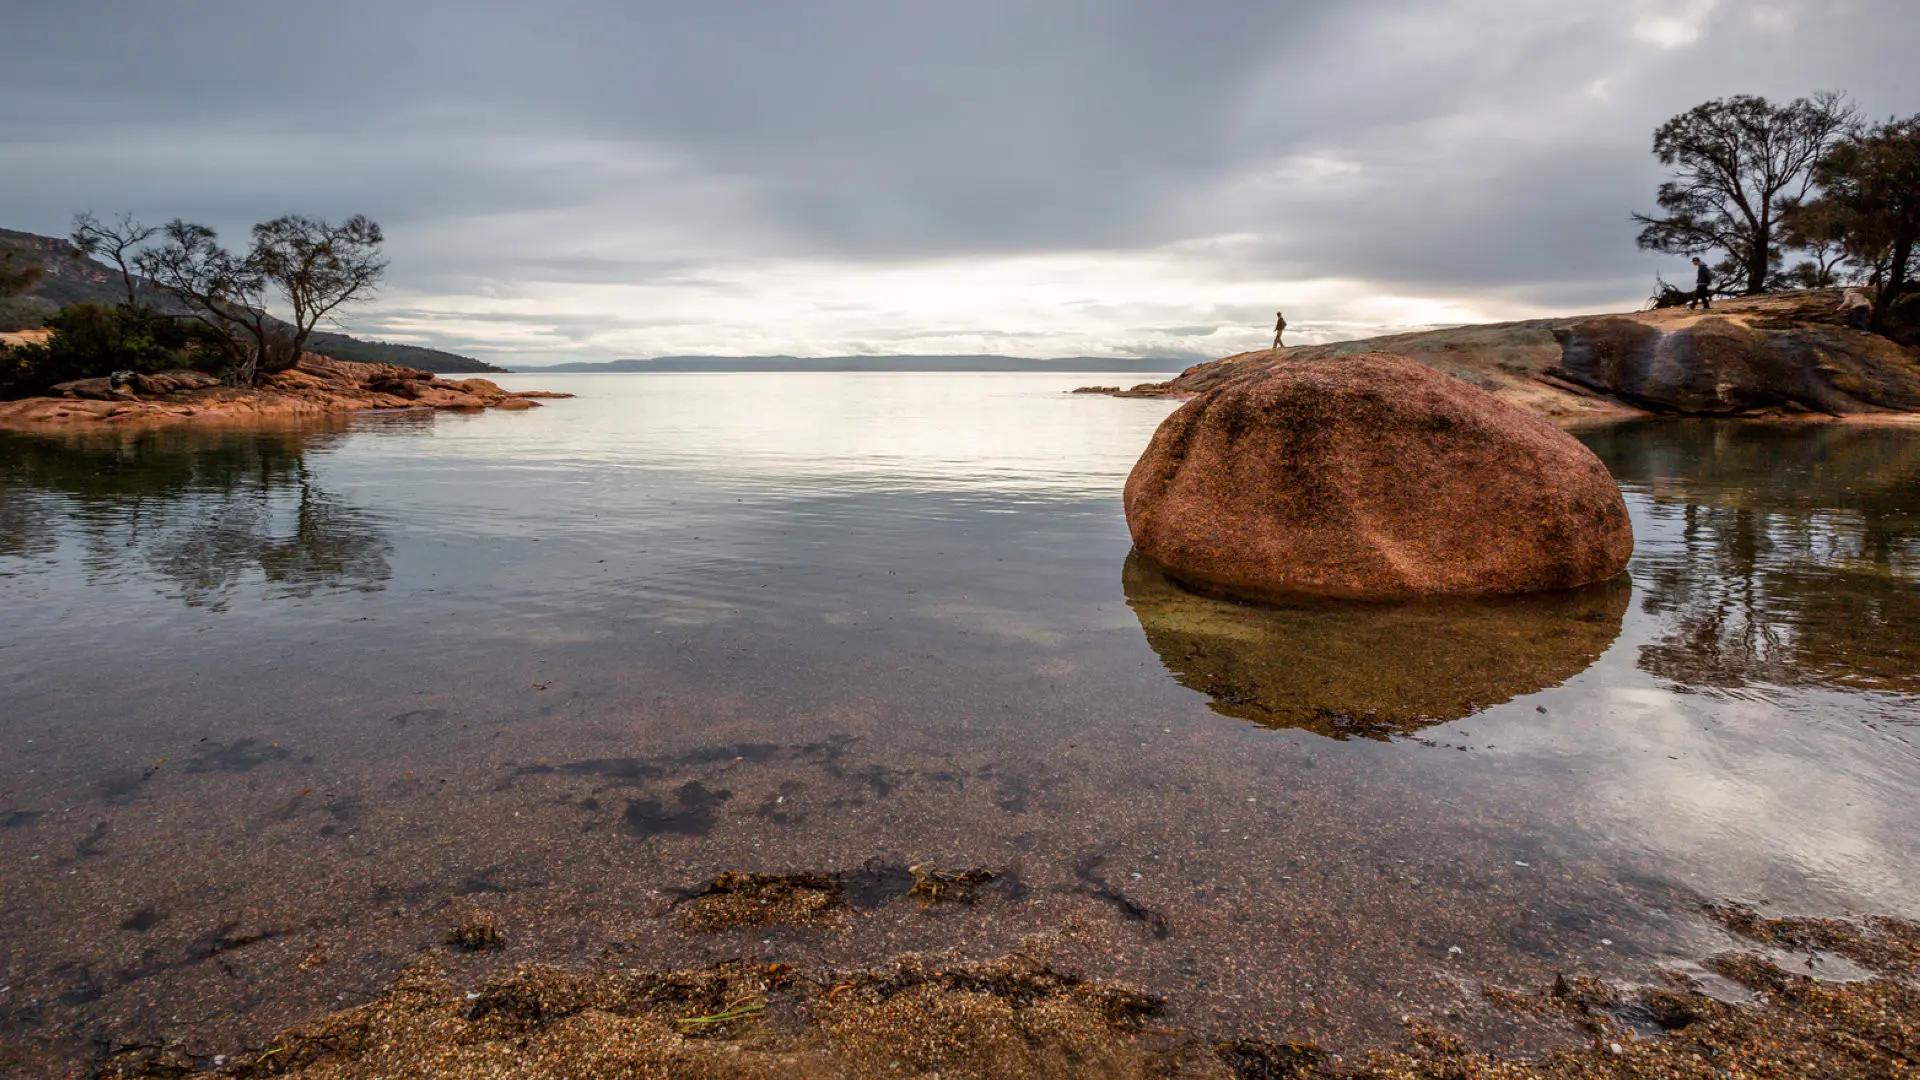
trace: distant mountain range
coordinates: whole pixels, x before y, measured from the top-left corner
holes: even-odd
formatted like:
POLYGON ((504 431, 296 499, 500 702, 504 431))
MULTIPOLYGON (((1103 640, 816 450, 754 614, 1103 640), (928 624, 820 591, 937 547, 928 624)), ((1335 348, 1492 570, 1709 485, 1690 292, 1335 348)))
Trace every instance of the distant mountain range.
POLYGON ((518 370, 559 373, 816 372, 1060 372, 1166 373, 1179 371, 1198 361, 1191 358, 1083 357, 1044 359, 989 355, 864 355, 823 357, 761 356, 672 356, 647 359, 624 359, 598 363, 574 362, 538 367, 524 366, 518 370))
MULTIPOLYGON (((0 229, 0 257, 19 254, 39 264, 44 275, 35 287, 23 295, 0 302, 0 332, 42 327, 46 316, 65 304, 88 301, 112 304, 124 300, 124 288, 116 268, 82 255, 63 239, 0 229)), ((469 357, 419 346, 363 340, 339 333, 316 331, 309 342, 312 349, 343 361, 387 363, 440 373, 480 373, 506 370, 469 357)), ((171 297, 141 280, 135 290, 144 299, 163 309, 172 305, 171 297)))

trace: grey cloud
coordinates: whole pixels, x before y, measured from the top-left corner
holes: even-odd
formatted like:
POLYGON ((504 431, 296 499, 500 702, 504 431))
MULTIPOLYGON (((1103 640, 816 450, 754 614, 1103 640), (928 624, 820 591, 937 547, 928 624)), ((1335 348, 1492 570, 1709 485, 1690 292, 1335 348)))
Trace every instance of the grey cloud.
POLYGON ((1221 272, 1280 277, 1346 277, 1417 295, 1481 295, 1576 307, 1639 294, 1658 263, 1634 251, 1628 212, 1648 205, 1660 171, 1645 151, 1653 125, 1704 98, 1743 91, 1790 96, 1829 86, 1851 88, 1873 113, 1916 111, 1909 64, 1920 42, 1920 11, 1908 0, 1715 5, 1694 44, 1663 50, 1635 37, 1635 21, 1686 5, 1636 0, 1577 5, 1507 0, 1162 4, 1156 0, 987 0, 962 6, 843 0, 803 5, 567 2, 537 4, 344 0, 321 6, 187 0, 173 4, 73 1, 8 12, 9 39, 36 43, 0 66, 1 225, 58 232, 80 208, 205 219, 231 233, 272 213, 370 213, 390 227, 396 287, 484 295, 522 283, 648 282, 735 292, 723 270, 743 259, 910 260, 993 254, 1137 252, 1217 234, 1256 238, 1217 257, 1221 272), (1257 190, 1261 177, 1299 158, 1346 163, 1353 175, 1257 190))

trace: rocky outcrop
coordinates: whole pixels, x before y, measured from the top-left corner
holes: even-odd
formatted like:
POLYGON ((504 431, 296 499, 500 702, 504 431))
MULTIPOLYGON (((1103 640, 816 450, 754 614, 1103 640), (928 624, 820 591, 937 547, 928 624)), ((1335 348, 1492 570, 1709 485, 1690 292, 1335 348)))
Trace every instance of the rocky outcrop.
POLYGON ((1127 481, 1124 506, 1135 548, 1180 581, 1207 590, 1257 599, 1309 595, 1370 599, 1521 593, 1572 588, 1611 578, 1623 569, 1633 549, 1632 534, 1622 496, 1601 461, 1576 440, 1544 419, 1404 357, 1367 353, 1330 361, 1282 361, 1185 404, 1162 424, 1127 481))
POLYGON ((159 396, 178 392, 213 388, 220 385, 220 380, 214 376, 200 371, 183 369, 150 374, 135 374, 132 381, 136 390, 141 394, 159 396))
POLYGON ((1120 398, 1157 398, 1174 396, 1171 381, 1135 384, 1131 389, 1123 389, 1117 386, 1090 386, 1077 388, 1069 393, 1078 394, 1095 394, 1120 398))
POLYGON ((1846 327, 1839 290, 1817 290, 1720 301, 1709 313, 1677 309, 1449 328, 1363 340, 1238 354, 1187 369, 1160 396, 1191 397, 1257 374, 1282 361, 1323 361, 1368 352, 1394 353, 1469 383, 1530 411, 1566 420, 1607 419, 1652 413, 1718 416, 1818 415, 1853 416, 1920 412, 1920 353, 1885 337, 1846 327))
POLYGON ((1920 411, 1920 359, 1885 337, 1844 327, 1812 323, 1760 327, 1732 316, 1704 316, 1671 328, 1649 320, 1614 315, 1554 330, 1563 355, 1553 374, 1573 383, 1652 411, 1699 415, 1742 415, 1773 411, 1835 415, 1920 411))
POLYGON ((137 394, 130 385, 117 385, 107 375, 54 384, 49 390, 52 394, 65 398, 80 398, 92 400, 137 400, 137 394))
POLYGON ((483 377, 448 381, 423 371, 393 365, 353 363, 308 353, 291 369, 266 376, 258 388, 229 388, 201 372, 179 371, 137 376, 117 387, 107 378, 80 380, 53 388, 62 395, 0 403, 0 427, 25 429, 74 426, 269 420, 378 409, 528 409, 538 404, 529 398, 572 396, 547 392, 509 392, 483 377))
POLYGON ((138 401, 143 396, 161 396, 182 391, 212 388, 219 385, 221 381, 214 376, 198 371, 183 369, 156 373, 136 373, 127 378, 101 376, 55 384, 49 392, 56 397, 109 401, 138 401))

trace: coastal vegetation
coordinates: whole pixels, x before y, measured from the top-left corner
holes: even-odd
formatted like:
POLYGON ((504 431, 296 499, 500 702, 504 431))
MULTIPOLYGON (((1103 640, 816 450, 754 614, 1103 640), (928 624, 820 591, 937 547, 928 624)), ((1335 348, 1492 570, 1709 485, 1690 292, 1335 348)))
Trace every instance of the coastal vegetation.
POLYGON ((1653 153, 1675 173, 1657 192, 1661 216, 1635 214, 1633 219, 1644 226, 1638 241, 1644 249, 1689 255, 1721 252, 1720 278, 1742 282, 1741 292, 1750 295, 1767 291, 1785 245, 1785 213, 1813 192, 1813 168, 1854 123, 1856 110, 1837 93, 1824 93, 1779 105, 1757 96, 1741 95, 1705 102, 1665 122, 1653 135, 1653 153))
POLYGON ((378 224, 359 214, 337 224, 290 214, 252 227, 252 248, 242 257, 221 247, 212 228, 175 219, 159 231, 162 243, 140 251, 135 260, 145 275, 182 304, 190 317, 212 334, 227 378, 236 385, 251 386, 264 374, 290 369, 298 360, 316 325, 347 304, 369 299, 388 265, 378 252, 385 237, 378 224), (291 312, 291 322, 282 322, 267 313, 267 304, 277 296, 291 312))
MULTIPOLYGON (((88 301, 65 305, 46 321, 52 333, 45 341, 7 348, 0 371, 0 392, 36 392, 64 381, 127 372, 191 369, 216 373, 231 386, 252 387, 264 375, 292 368, 319 324, 347 304, 370 298, 386 268, 378 250, 385 237, 376 222, 358 214, 337 225, 292 214, 254 225, 250 250, 240 255, 221 246, 213 228, 177 219, 155 228, 126 215, 107 221, 85 212, 76 217, 69 243, 82 257, 106 257, 117 271, 122 293, 112 305, 88 301), (292 314, 290 322, 273 316, 267 306, 277 300, 292 314)), ((15 295, 38 279, 38 272, 14 271, 2 283, 15 295)))
POLYGON ((1806 234, 1828 240, 1842 255, 1844 262, 1865 272, 1868 281, 1878 286, 1876 308, 1884 326, 1889 319, 1904 315, 1906 323, 1920 322, 1920 313, 1902 310, 1913 299, 1908 294, 1916 246, 1920 244, 1920 113, 1904 120, 1892 120, 1838 143, 1815 168, 1815 177, 1824 192, 1821 197, 1797 209, 1812 224, 1802 227, 1806 234))
POLYGON ((1662 124, 1653 135, 1653 153, 1674 173, 1657 191, 1658 214, 1633 214, 1642 228, 1637 241, 1643 249, 1681 255, 1718 257, 1712 268, 1722 292, 1752 295, 1785 289, 1860 284, 1875 289, 1873 320, 1875 329, 1909 331, 1920 322, 1920 313, 1902 304, 1914 275, 1913 260, 1920 237, 1920 114, 1875 125, 1861 123, 1857 108, 1840 93, 1824 92, 1778 105, 1758 96, 1738 95, 1702 103, 1662 124), (1787 251, 1803 251, 1807 257, 1790 268, 1783 266, 1787 251))
POLYGON ((249 249, 242 254, 223 249, 211 228, 177 220, 160 227, 144 224, 126 213, 110 219, 82 212, 65 240, 0 231, 0 331, 28 331, 0 344, 0 399, 33 396, 67 381, 185 369, 212 373, 231 386, 256 387, 265 375, 290 369, 304 351, 322 351, 335 359, 437 371, 481 372, 499 369, 467 358, 415 346, 364 341, 320 328, 345 306, 370 297, 384 270, 379 225, 359 215, 337 224, 291 215, 254 226, 249 249))

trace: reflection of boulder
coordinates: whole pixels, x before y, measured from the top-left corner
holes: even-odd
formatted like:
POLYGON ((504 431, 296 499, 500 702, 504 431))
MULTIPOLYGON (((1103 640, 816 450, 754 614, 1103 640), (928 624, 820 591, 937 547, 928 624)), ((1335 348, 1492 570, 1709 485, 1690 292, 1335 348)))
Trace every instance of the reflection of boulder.
POLYGON ((1368 599, 1524 593, 1572 588, 1612 577, 1625 567, 1634 543, 1623 497, 1599 459, 1572 437, 1540 417, 1401 356, 1367 354, 1317 361, 1282 361, 1185 404, 1162 424, 1129 477, 1125 491, 1126 516, 1135 546, 1181 580, 1229 594, 1257 598, 1303 594, 1368 599))
POLYGON ((1581 590, 1516 597, 1462 599, 1391 605, 1309 600, 1286 606, 1253 606, 1202 596, 1182 589, 1136 552, 1122 571, 1125 594, 1155 651, 1181 685, 1209 694, 1213 711, 1268 726, 1302 728, 1335 738, 1402 735, 1559 684, 1588 668, 1617 637, 1633 589, 1625 575, 1581 590))

